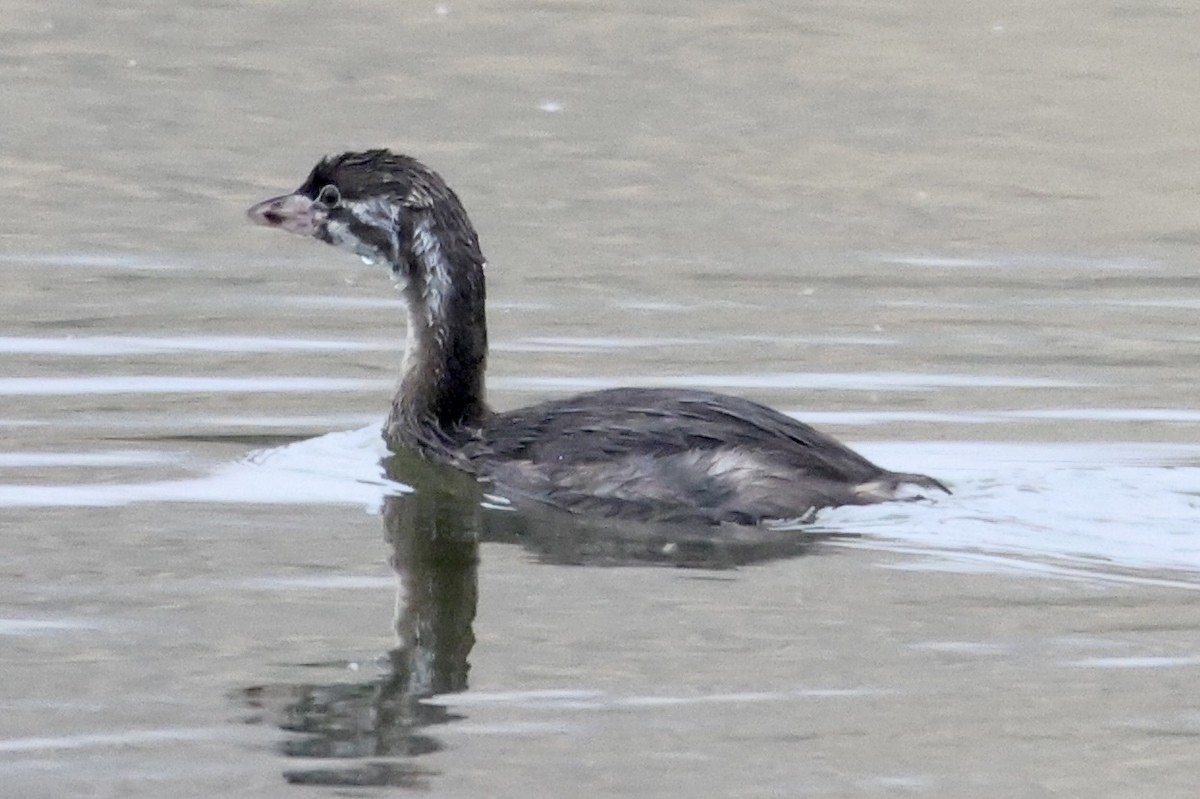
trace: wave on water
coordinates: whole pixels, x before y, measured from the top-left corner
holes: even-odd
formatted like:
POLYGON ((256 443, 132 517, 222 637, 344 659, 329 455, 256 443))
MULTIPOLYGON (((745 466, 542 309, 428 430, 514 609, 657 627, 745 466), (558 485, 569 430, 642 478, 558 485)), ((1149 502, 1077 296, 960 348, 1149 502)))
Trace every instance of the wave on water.
MULTIPOLYGON (((835 534, 840 545, 879 548, 934 556, 940 568, 1010 570, 1064 574, 1064 570, 1117 576, 1129 570, 1167 570, 1184 582, 1200 582, 1200 446, 1125 443, 1083 444, 1000 443, 984 442, 859 443, 854 446, 884 466, 932 474, 952 485, 955 494, 932 501, 827 510, 812 525, 797 529, 796 534, 835 534)), ((195 477, 138 482, 47 485, 0 485, 0 507, 101 507, 143 502, 236 503, 303 505, 342 504, 377 510, 386 496, 412 490, 386 478, 380 461, 387 454, 376 424, 356 430, 337 432, 258 452, 195 477)))

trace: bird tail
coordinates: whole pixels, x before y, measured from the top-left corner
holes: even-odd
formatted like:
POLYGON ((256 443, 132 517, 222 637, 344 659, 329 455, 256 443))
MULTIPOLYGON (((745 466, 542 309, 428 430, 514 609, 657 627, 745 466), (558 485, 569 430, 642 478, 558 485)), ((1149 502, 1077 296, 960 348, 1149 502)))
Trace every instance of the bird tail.
POLYGON ((887 472, 876 479, 862 483, 854 487, 855 494, 865 503, 896 501, 916 501, 928 498, 923 494, 904 491, 907 486, 930 491, 939 491, 948 495, 952 493, 950 489, 940 481, 927 475, 908 473, 887 472))

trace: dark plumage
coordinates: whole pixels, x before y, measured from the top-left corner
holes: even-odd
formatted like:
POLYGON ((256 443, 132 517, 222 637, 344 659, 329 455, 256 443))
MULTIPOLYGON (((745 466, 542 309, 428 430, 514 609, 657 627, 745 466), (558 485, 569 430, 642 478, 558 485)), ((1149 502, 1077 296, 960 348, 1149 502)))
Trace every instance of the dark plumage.
POLYGON ((412 450, 474 474, 515 499, 530 499, 578 512, 642 520, 752 523, 806 517, 819 508, 905 499, 898 491, 906 484, 948 492, 945 486, 931 477, 883 470, 827 435, 771 409, 745 399, 703 391, 656 389, 619 389, 595 392, 502 413, 490 411, 483 397, 487 347, 483 256, 474 230, 459 199, 437 174, 414 159, 382 149, 322 159, 295 193, 260 202, 247 212, 256 223, 319 239, 351 251, 372 262, 387 262, 403 293, 408 313, 408 342, 402 380, 383 434, 393 450, 412 450))

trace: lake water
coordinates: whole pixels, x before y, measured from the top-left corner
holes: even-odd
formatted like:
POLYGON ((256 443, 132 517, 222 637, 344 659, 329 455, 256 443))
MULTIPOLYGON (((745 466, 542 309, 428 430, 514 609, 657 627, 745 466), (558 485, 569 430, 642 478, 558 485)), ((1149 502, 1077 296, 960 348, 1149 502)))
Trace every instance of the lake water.
POLYGON ((1200 708, 1190 689, 1200 671, 1200 412, 1195 393, 1200 303, 1195 8, 1061 3, 945 10, 944 5, 717 3, 696 3, 154 4, 10 3, 0 27, 6 211, 0 234, 0 795, 26 796, 370 795, 423 788, 448 795, 712 796, 1193 796, 1200 708), (386 275, 323 246, 251 228, 242 215, 251 202, 295 187, 322 153, 386 144, 438 168, 468 205, 489 260, 490 400, 500 408, 615 384, 705 387, 759 399, 840 436, 886 467, 935 474, 955 489, 935 502, 833 510, 802 530, 678 531, 527 517, 413 463, 385 462, 378 434, 398 369, 404 318, 386 275))

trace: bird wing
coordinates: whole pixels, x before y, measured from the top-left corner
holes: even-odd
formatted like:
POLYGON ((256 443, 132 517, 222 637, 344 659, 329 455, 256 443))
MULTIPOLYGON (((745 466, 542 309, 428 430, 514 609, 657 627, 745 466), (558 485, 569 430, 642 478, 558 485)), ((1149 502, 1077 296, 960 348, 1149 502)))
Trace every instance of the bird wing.
POLYGON ((721 450, 746 451, 785 468, 818 478, 858 482, 874 479, 884 471, 826 434, 754 401, 705 391, 662 389, 612 389, 539 404, 491 416, 476 442, 467 446, 468 458, 515 460, 558 466, 583 465, 634 456, 653 458, 721 450))

